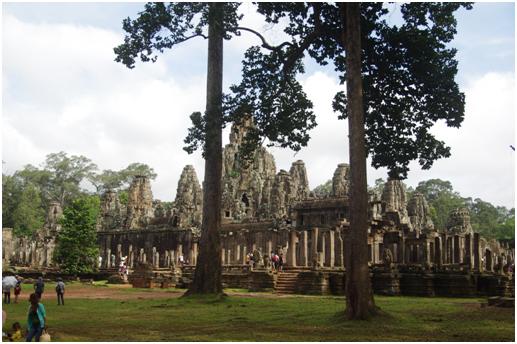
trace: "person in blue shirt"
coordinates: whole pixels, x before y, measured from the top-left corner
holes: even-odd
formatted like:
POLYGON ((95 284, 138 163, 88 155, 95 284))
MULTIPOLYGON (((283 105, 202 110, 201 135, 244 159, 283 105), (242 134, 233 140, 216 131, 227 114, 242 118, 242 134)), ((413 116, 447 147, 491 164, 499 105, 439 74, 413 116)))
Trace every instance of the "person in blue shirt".
POLYGON ((46 315, 45 307, 39 302, 40 300, 36 293, 30 294, 29 302, 32 304, 29 306, 27 322, 28 326, 28 331, 26 339, 27 342, 31 342, 34 337, 36 342, 39 342, 40 338, 45 327, 46 315))

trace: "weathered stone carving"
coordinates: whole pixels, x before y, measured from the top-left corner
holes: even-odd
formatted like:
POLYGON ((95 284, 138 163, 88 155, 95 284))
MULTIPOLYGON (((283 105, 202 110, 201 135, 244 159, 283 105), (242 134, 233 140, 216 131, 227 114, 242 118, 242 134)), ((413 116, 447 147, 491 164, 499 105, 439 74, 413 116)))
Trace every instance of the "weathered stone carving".
POLYGON ((130 229, 134 229, 145 228, 150 223, 150 219, 154 216, 152 203, 153 199, 152 193, 149 180, 146 176, 135 176, 131 185, 128 191, 128 195, 127 214, 124 227, 130 229))
POLYGON ((268 218, 268 212, 263 210, 268 206, 261 207, 262 202, 269 203, 269 198, 264 199, 263 195, 269 196, 270 190, 270 180, 274 178, 276 173, 276 168, 274 158, 265 148, 261 147, 257 148, 253 153, 251 161, 244 161, 241 151, 241 147, 245 138, 247 131, 254 126, 250 116, 244 118, 241 124, 233 124, 230 135, 230 143, 226 145, 223 151, 223 175, 222 186, 223 190, 222 207, 222 219, 241 220, 255 219, 258 217, 268 218))
POLYGON ((332 197, 348 197, 349 193, 350 183, 350 165, 343 163, 339 164, 334 173, 332 180, 332 197))
POLYGON ((468 209, 464 208, 458 208, 451 212, 448 219, 446 226, 447 230, 451 233, 456 234, 469 234, 473 232, 470 221, 470 217, 468 209))
POLYGON ((118 195, 115 191, 107 190, 101 197, 100 211, 97 223, 97 230, 108 230, 122 227, 123 219, 123 208, 120 203, 118 195))
POLYGON ((197 177, 194 167, 191 165, 186 165, 183 170, 179 180, 178 185, 175 202, 175 206, 176 210, 173 214, 173 226, 185 228, 201 225, 202 215, 202 207, 203 197, 202 190, 197 177))
POLYGON ((393 255, 390 249, 389 248, 385 248, 383 252, 383 262, 385 271, 391 271, 393 262, 393 255))
POLYGON ((308 198, 310 192, 305 164, 302 160, 298 160, 295 162, 293 162, 289 172, 290 173, 293 186, 294 195, 294 199, 298 200, 302 200, 308 198))
POLYGON ((50 205, 49 210, 48 210, 44 227, 48 229, 50 233, 55 234, 60 231, 61 227, 59 221, 63 214, 63 211, 61 206, 59 202, 51 202, 50 205))
POLYGON ((423 194, 415 192, 409 202, 407 207, 408 211, 409 218, 412 225, 413 229, 419 233, 431 233, 434 229, 434 225, 431 218, 430 213, 430 209, 426 200, 423 194))
POLYGON ((384 203, 384 213, 390 213, 390 217, 394 217, 393 220, 398 224, 403 225, 407 225, 411 230, 411 222, 410 222, 406 206, 407 206, 406 193, 405 187, 401 180, 393 179, 389 179, 386 183, 384 187, 381 199, 384 203))
POLYGON ((280 170, 280 172, 276 175, 272 189, 271 194, 271 208, 270 208, 272 217, 276 219, 282 219, 286 218, 289 214, 289 207, 292 201, 295 197, 295 192, 293 182, 291 176, 288 172, 284 170, 280 170))

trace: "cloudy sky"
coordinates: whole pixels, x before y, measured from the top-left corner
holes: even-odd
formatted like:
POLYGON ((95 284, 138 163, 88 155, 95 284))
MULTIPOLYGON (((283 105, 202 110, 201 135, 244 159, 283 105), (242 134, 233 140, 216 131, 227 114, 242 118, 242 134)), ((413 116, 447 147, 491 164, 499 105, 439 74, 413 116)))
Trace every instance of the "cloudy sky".
MULTIPOLYGON (((144 4, 136 3, 2 3, 2 147, 3 173, 11 174, 29 163, 39 166, 49 153, 62 151, 91 158, 101 169, 122 169, 134 161, 151 165, 159 175, 152 185, 155 199, 174 200, 179 176, 184 165, 193 163, 201 181, 203 177, 204 163, 199 153, 190 156, 182 150, 184 138, 190 125, 188 115, 194 111, 203 111, 205 106, 206 40, 192 40, 161 55, 156 63, 139 63, 132 71, 114 61, 113 47, 121 43, 124 35, 121 26, 122 19, 130 15, 133 19, 144 4)), ((420 181, 435 178, 449 180, 461 195, 485 200, 497 205, 514 207, 514 171, 515 153, 508 147, 515 144, 514 3, 479 3, 470 11, 457 11, 458 33, 452 45, 458 49, 459 71, 457 80, 466 96, 466 117, 461 129, 451 129, 438 124, 432 131, 452 147, 452 157, 436 162, 430 170, 422 171, 416 163, 412 165, 407 184, 415 187, 420 181)), ((308 147, 296 154, 288 150, 272 149, 278 169, 289 169, 292 162, 298 159, 305 160, 311 189, 329 179, 338 163, 348 161, 347 126, 346 121, 339 121, 331 109, 331 99, 340 86, 331 68, 323 69, 312 63, 307 64, 307 73, 299 79, 314 104, 318 123, 308 147)), ((254 36, 244 35, 225 44, 224 82, 226 87, 239 81, 241 60, 246 47, 259 43, 254 36)), ((244 24, 262 31, 274 42, 283 39, 280 29, 264 25, 260 17, 254 14, 252 5, 246 3, 241 9, 245 15, 244 24)), ((377 178, 386 178, 386 170, 369 167, 368 178, 370 185, 377 178)))

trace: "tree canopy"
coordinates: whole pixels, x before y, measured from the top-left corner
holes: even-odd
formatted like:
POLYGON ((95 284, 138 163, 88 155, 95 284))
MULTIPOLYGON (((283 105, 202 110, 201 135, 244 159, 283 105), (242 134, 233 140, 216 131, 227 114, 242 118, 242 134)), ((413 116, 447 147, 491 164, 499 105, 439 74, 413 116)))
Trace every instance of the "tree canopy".
POLYGON ((85 196, 77 199, 64 209, 62 218, 60 221, 62 228, 57 237, 57 244, 54 258, 64 272, 75 274, 95 271, 99 250, 97 243, 96 223, 100 205, 100 200, 98 196, 85 196))

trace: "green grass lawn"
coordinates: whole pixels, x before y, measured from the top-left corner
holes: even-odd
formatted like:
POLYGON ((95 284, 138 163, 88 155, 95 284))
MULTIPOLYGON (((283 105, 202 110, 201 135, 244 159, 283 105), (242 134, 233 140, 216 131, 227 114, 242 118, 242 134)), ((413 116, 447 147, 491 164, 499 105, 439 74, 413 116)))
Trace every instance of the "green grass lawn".
MULTIPOLYGON (((127 289, 128 300, 68 299, 65 307, 55 305, 54 299, 44 302, 47 311, 49 328, 53 341, 514 341, 514 309, 481 307, 482 299, 425 298, 409 297, 376 297, 376 304, 382 308, 382 314, 368 321, 344 321, 344 299, 340 297, 274 297, 270 294, 250 297, 230 296, 220 301, 210 297, 198 298, 142 299, 130 298, 132 291, 127 289)), ((28 304, 25 298, 19 305, 3 305, 8 314, 7 327, 17 320, 25 327, 28 304)), ((84 286, 94 293, 98 286, 84 286)))

